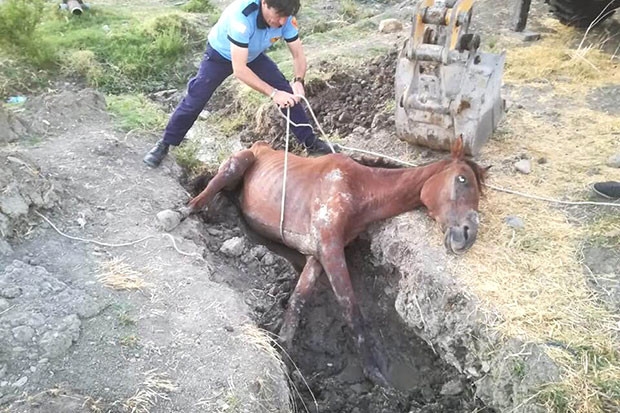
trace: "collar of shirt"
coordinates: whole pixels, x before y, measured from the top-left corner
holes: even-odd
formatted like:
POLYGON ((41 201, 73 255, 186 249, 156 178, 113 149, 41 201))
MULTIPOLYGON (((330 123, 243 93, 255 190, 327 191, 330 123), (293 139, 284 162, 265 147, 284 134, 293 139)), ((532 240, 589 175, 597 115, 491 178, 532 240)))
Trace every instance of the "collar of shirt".
POLYGON ((257 15, 256 20, 257 24, 257 28, 261 29, 265 29, 269 28, 269 27, 262 14, 262 1, 259 1, 259 6, 257 15))

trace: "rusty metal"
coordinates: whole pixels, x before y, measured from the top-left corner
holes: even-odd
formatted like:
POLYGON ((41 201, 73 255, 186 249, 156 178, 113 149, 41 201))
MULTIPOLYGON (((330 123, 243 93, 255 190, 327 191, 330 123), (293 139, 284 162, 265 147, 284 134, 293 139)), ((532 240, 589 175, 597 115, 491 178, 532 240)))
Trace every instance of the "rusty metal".
POLYGON ((472 16, 473 0, 421 0, 413 18, 411 35, 405 42, 399 55, 396 73, 396 128, 399 138, 414 143, 439 149, 449 149, 453 141, 462 133, 466 151, 471 154, 476 154, 491 135, 504 113, 504 102, 500 95, 501 80, 505 59, 505 53, 499 55, 483 53, 478 50, 480 37, 468 32, 472 16))

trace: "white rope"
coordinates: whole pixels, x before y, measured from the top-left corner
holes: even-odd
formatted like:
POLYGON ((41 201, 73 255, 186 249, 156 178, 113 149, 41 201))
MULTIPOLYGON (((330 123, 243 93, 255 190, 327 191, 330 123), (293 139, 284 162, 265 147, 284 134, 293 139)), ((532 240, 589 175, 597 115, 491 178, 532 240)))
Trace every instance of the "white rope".
POLYGON ((504 188, 485 183, 484 185, 494 190, 511 194, 522 196, 528 198, 554 203, 569 205, 588 205, 605 206, 620 207, 620 203, 603 202, 585 201, 565 201, 546 197, 534 195, 529 194, 504 188))
MULTIPOLYGON (((75 240, 88 243, 92 243, 100 246, 111 247, 120 247, 133 245, 152 238, 157 237, 154 235, 150 235, 134 241, 123 243, 114 244, 110 243, 106 243, 94 240, 77 237, 66 234, 59 230, 47 217, 35 210, 34 212, 42 218, 58 233, 62 236, 72 240, 75 240)), ((169 233, 164 233, 160 235, 167 237, 172 241, 173 247, 179 254, 186 256, 199 258, 201 260, 205 261, 203 257, 196 253, 188 253, 181 250, 177 247, 175 239, 169 233)))
POLYGON ((284 241, 284 234, 283 230, 284 220, 286 189, 288 162, 289 141, 290 131, 290 107, 287 107, 287 114, 286 119, 288 120, 286 124, 286 135, 285 146, 284 163, 282 195, 281 203, 280 220, 280 235, 283 243, 284 241))
MULTIPOLYGON (((485 183, 485 186, 498 191, 533 199, 554 203, 569 205, 588 205, 603 206, 620 207, 620 203, 585 201, 566 201, 524 193, 500 187, 485 183)), ((346 146, 339 144, 339 147, 346 150, 354 152, 358 152, 381 157, 409 166, 414 167, 418 165, 389 156, 379 153, 346 146)), ((302 98, 305 102, 312 116, 314 121, 332 150, 333 150, 333 146, 322 129, 313 111, 309 102, 305 96, 299 95, 293 95, 302 98)), ((286 117, 288 123, 292 124, 294 126, 307 126, 311 128, 313 127, 308 124, 296 124, 286 117)), ((287 145, 288 143, 288 128, 287 130, 287 145)))

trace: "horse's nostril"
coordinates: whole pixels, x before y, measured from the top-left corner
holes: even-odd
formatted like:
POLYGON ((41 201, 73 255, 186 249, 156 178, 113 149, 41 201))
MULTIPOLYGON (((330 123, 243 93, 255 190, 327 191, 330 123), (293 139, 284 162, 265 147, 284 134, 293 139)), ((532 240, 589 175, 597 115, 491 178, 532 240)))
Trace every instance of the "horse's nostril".
POLYGON ((465 240, 468 240, 469 236, 469 228, 466 224, 464 227, 463 225, 463 235, 465 240))

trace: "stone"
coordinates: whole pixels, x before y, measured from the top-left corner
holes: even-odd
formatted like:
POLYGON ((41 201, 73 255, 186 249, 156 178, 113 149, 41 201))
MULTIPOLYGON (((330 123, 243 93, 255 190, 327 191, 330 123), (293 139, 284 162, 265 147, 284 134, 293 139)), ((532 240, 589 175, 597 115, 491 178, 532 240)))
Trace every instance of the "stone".
POLYGON ((239 237, 235 237, 225 241, 221 247, 219 251, 228 256, 235 257, 239 257, 243 252, 245 248, 245 242, 244 238, 239 237))
POLYGON ((35 333, 34 329, 28 326, 20 326, 13 328, 12 332, 15 339, 20 342, 25 343, 30 343, 35 333))
POLYGON ((13 386, 16 387, 21 387, 27 383, 28 379, 28 377, 26 376, 22 376, 17 382, 13 383, 13 386))
POLYGON ((530 42, 540 40, 541 36, 541 34, 540 33, 527 30, 526 30, 518 34, 523 42, 530 42))
POLYGON ((609 166, 615 168, 620 168, 620 153, 619 153, 609 157, 607 161, 607 166, 609 166))
POLYGON ((381 21, 379 25, 379 29, 378 29, 380 33, 392 33, 403 30, 403 26, 402 23, 397 19, 391 18, 389 19, 385 19, 381 21))
POLYGON ((527 174, 531 173, 531 161, 528 159, 522 159, 520 160, 514 164, 515 169, 519 172, 525 174, 527 174))
POLYGON ((520 217, 516 216, 509 215, 504 218, 504 222, 510 227, 518 229, 523 229, 525 226, 524 221, 520 217))

